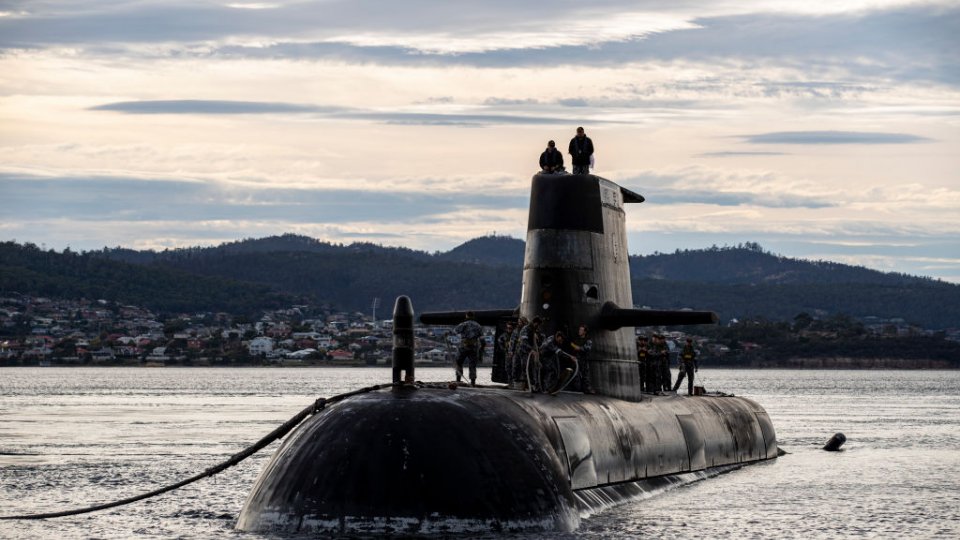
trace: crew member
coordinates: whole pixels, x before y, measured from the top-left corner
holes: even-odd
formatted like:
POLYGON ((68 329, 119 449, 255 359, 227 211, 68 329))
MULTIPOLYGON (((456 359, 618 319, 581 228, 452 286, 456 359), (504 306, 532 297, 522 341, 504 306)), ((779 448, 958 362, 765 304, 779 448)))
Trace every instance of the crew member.
POLYGON ((663 335, 657 335, 658 357, 658 363, 660 378, 660 386, 659 390, 664 391, 670 391, 672 386, 672 374, 670 370, 670 351, 665 338, 663 335))
POLYGON ((463 375, 463 366, 465 361, 468 361, 470 383, 475 386, 477 374, 476 368, 480 351, 480 342, 483 332, 482 326, 474 320, 474 314, 471 310, 466 313, 466 320, 459 324, 454 328, 454 332, 460 336, 460 344, 458 356, 456 362, 456 379, 459 383, 463 375))
POLYGON ((575 353, 578 364, 578 369, 579 389, 586 394, 594 394, 590 379, 590 355, 592 348, 592 341, 589 336, 589 332, 588 328, 585 324, 581 324, 578 329, 578 333, 571 343, 571 348, 575 353))
POLYGON ((543 173, 561 173, 564 169, 564 163, 562 153, 556 149, 554 140, 550 140, 547 144, 547 148, 540 156, 539 164, 543 173))
POLYGON ((507 353, 511 360, 512 370, 512 379, 515 385, 523 386, 526 380, 525 369, 525 358, 521 358, 519 353, 521 336, 524 328, 529 324, 525 317, 519 317, 518 321, 510 340, 508 344, 508 349, 507 353))
POLYGON ((571 369, 575 368, 577 359, 563 350, 565 340, 565 336, 563 332, 558 330, 555 334, 547 338, 543 343, 540 348, 539 354, 541 367, 540 380, 543 382, 540 391, 545 392, 558 390, 561 383, 561 364, 568 364, 572 363, 571 369))
POLYGON ((524 379, 528 390, 535 391, 540 391, 542 387, 540 378, 541 364, 539 356, 539 351, 543 338, 539 331, 542 320, 538 317, 534 317, 520 332, 516 351, 517 357, 522 366, 524 379))
POLYGON ((649 355, 647 339, 644 335, 637 338, 637 351, 638 367, 641 391, 646 392, 650 392, 650 387, 653 385, 649 378, 649 368, 648 364, 649 360, 649 355))
POLYGON ((680 354, 679 372, 677 381, 673 387, 673 391, 677 391, 686 375, 688 381, 688 395, 692 395, 694 386, 694 374, 698 369, 698 364, 696 358, 697 355, 692 342, 692 338, 687 338, 686 343, 680 354))
POLYGON ((511 321, 505 324, 505 328, 498 338, 496 345, 496 349, 499 353, 504 363, 504 371, 506 375, 508 385, 513 384, 513 360, 510 354, 508 354, 510 342, 514 331, 514 323, 511 321))
POLYGON ((573 174, 588 174, 592 156, 594 152, 594 147, 591 139, 585 135, 584 127, 578 127, 576 131, 576 136, 570 140, 568 152, 572 155, 573 174))

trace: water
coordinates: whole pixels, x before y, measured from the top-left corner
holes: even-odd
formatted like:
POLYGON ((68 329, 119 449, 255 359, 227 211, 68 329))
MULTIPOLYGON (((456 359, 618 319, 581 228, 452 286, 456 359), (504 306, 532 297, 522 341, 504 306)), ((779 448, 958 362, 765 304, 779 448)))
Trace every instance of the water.
MULTIPOLYGON (((700 372, 707 387, 750 397, 765 406, 775 424, 781 446, 792 453, 771 463, 748 466, 707 480, 686 483, 604 511, 583 520, 580 530, 562 538, 708 537, 763 538, 858 537, 960 537, 960 371, 870 371, 704 370, 700 372), (818 449, 837 430, 849 437, 843 452, 827 453, 818 449)), ((135 495, 198 473, 249 445, 317 398, 388 380, 389 371, 375 368, 284 369, 0 368, 0 515, 65 510, 135 495)), ((266 536, 233 531, 233 524, 255 478, 278 445, 274 444, 235 468, 162 496, 128 506, 86 515, 42 521, 0 521, 0 538, 262 538, 266 536)), ((425 381, 447 380, 450 369, 418 369, 418 378, 425 381)))

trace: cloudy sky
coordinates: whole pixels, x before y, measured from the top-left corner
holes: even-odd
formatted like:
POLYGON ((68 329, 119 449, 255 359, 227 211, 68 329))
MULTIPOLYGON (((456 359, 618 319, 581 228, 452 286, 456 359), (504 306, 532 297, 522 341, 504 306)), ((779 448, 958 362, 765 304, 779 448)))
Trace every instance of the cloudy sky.
POLYGON ((290 232, 336 241, 368 241, 442 251, 478 235, 495 232, 523 238, 530 177, 548 138, 563 147, 581 124, 597 145, 596 172, 647 196, 647 203, 629 208, 630 252, 643 253, 753 241, 784 255, 846 262, 960 281, 960 3, 866 0, 731 1, 652 0, 446 2, 427 0, 0 0, 0 238, 77 250, 120 245, 142 249, 197 245, 290 232))

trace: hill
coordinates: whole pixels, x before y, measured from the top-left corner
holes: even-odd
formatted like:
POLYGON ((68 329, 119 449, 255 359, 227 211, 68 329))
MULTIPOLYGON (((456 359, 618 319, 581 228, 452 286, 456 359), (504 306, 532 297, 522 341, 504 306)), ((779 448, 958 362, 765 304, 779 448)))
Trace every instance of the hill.
POLYGON ((448 252, 437 254, 438 258, 445 260, 463 262, 491 266, 498 266, 522 268, 525 250, 525 242, 508 236, 501 236, 491 235, 470 240, 456 247, 448 252))
POLYGON ((694 250, 678 250, 671 254, 657 254, 646 256, 631 256, 631 276, 637 279, 667 279, 681 281, 724 284, 810 284, 853 283, 887 285, 891 286, 942 283, 931 279, 896 273, 886 273, 862 267, 826 261, 813 261, 784 257, 765 251, 758 244, 749 242, 735 247, 716 247, 694 250))
MULTIPOLYGON (((192 309, 253 310, 282 298, 297 298, 352 311, 367 311, 373 298, 379 298, 386 310, 398 294, 410 295, 417 311, 474 308, 510 308, 519 302, 523 241, 498 235, 474 239, 445 253, 434 253, 362 243, 348 245, 327 243, 294 234, 227 243, 217 246, 169 250, 158 252, 108 249, 82 254, 45 252, 19 245, 20 257, 46 259, 28 264, 4 257, 0 267, 0 288, 28 293, 79 295, 112 299, 131 298, 140 287, 149 292, 138 295, 145 307, 178 306, 192 309), (124 264, 122 271, 98 263, 124 264), (114 281, 102 279, 103 275, 115 276, 114 281)), ((634 304, 665 309, 693 308, 715 310, 723 321, 753 317, 787 321, 804 312, 821 317, 841 312, 856 317, 899 318, 932 330, 960 326, 960 286, 926 278, 882 272, 839 263, 794 259, 771 254, 750 243, 741 246, 680 251, 673 253, 631 257, 634 304)))
POLYGON ((0 247, 0 292, 16 292, 58 298, 71 298, 106 299, 126 304, 145 306, 159 311, 178 312, 203 310, 224 311, 240 314, 252 313, 260 309, 285 306, 292 301, 292 297, 277 293, 270 285, 243 283, 221 277, 205 277, 181 270, 128 263, 104 259, 88 254, 79 254, 68 250, 62 253, 44 251, 32 244, 19 245, 12 242, 1 242, 0 247))
POLYGON ((939 329, 960 326, 960 286, 928 278, 876 271, 862 267, 824 261, 810 261, 779 256, 762 250, 757 244, 748 244, 736 247, 678 251, 673 253, 631 257, 631 272, 635 304, 666 308, 691 307, 718 311, 723 320, 760 316, 773 320, 786 321, 803 312, 821 316, 841 313, 857 317, 900 318, 926 328, 939 329))

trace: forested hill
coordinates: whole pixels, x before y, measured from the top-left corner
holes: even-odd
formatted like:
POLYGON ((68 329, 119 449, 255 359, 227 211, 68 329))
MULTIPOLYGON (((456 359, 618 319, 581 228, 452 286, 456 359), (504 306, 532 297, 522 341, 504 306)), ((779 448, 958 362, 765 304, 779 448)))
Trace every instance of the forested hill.
MULTIPOLYGON (((0 290, 78 297, 82 296, 121 300, 152 307, 177 305, 187 310, 235 310, 240 303, 252 310, 283 297, 330 304, 339 309, 366 311, 375 297, 385 306, 401 293, 412 297, 416 311, 473 308, 512 308, 519 302, 524 242, 505 236, 490 236, 474 239, 450 251, 434 253, 362 243, 348 245, 327 243, 294 234, 228 243, 213 247, 178 249, 159 252, 108 249, 82 254, 60 254, 6 242, 0 263, 0 290)), ((776 256, 753 244, 734 247, 713 248, 631 257, 634 304, 664 309, 691 308, 716 310, 723 320, 759 316, 774 320, 789 320, 803 312, 818 316, 842 313, 857 317, 900 318, 927 328, 960 327, 960 285, 829 262, 815 262, 776 256)))
POLYGON ((56 298, 73 299, 104 299, 145 307, 164 312, 183 312, 203 310, 228 312, 238 314, 252 314, 263 309, 285 307, 295 300, 292 296, 278 293, 275 287, 265 284, 243 283, 228 278, 199 276, 195 273, 161 266, 132 264, 69 251, 61 253, 42 250, 31 244, 20 245, 12 242, 0 242, 0 295, 12 292, 56 298))
POLYGON ((722 248, 716 247, 694 250, 678 250, 673 253, 631 257, 631 276, 638 279, 663 279, 720 284, 826 284, 849 283, 895 285, 934 285, 939 282, 931 279, 896 273, 886 273, 862 267, 826 261, 813 261, 783 257, 764 251, 758 244, 749 242, 739 246, 722 248))
POLYGON ((97 257, 140 264, 164 262, 179 262, 242 255, 280 253, 309 253, 327 255, 338 255, 364 253, 396 255, 425 260, 431 259, 431 255, 425 252, 399 247, 386 247, 370 243, 339 244, 326 242, 300 235, 285 234, 255 239, 246 239, 208 247, 191 247, 157 251, 150 250, 138 251, 120 247, 97 250, 87 253, 97 257))
POLYGON ((466 242, 448 252, 436 254, 440 259, 494 266, 500 266, 522 268, 524 257, 525 245, 523 241, 507 236, 490 235, 473 239, 466 242))

